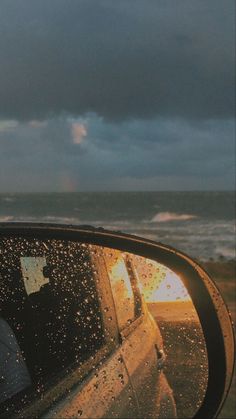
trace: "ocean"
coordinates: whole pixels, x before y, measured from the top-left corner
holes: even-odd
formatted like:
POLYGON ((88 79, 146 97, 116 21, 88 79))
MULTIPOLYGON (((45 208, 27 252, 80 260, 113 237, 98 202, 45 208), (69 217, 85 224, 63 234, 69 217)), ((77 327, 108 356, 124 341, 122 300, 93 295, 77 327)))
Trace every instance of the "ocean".
POLYGON ((88 192, 76 192, 74 193, 0 194, 0 221, 24 221, 58 223, 99 226, 113 230, 118 230, 155 240, 172 246, 187 253, 196 259, 204 260, 235 259, 235 192, 88 192))

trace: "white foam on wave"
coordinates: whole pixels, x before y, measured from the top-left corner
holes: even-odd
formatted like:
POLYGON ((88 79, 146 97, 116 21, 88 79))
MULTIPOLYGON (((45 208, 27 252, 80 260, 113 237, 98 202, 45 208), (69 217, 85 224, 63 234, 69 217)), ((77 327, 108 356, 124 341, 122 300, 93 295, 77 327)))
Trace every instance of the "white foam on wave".
POLYGON ((235 259, 236 257, 236 252, 234 248, 235 247, 229 248, 230 247, 225 247, 221 246, 223 247, 217 247, 215 251, 215 252, 218 256, 222 256, 228 259, 235 259))
POLYGON ((15 218, 12 216, 0 216, 0 222, 6 222, 11 221, 15 218))
POLYGON ((176 220, 181 221, 185 221, 193 219, 198 218, 197 216, 189 214, 180 214, 169 212, 159 212, 152 218, 151 222, 159 222, 159 223, 163 222, 167 222, 176 220))
POLYGON ((15 198, 8 196, 6 197, 1 197, 1 200, 8 203, 9 202, 10 203, 15 202, 15 198))

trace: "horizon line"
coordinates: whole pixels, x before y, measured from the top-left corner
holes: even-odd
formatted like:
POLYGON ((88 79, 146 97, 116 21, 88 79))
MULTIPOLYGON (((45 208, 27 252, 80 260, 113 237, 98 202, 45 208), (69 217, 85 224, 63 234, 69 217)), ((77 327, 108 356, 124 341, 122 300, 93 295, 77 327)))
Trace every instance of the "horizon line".
POLYGON ((158 193, 162 192, 166 193, 167 192, 173 193, 172 192, 206 192, 236 192, 235 189, 218 189, 220 190, 212 189, 200 189, 172 190, 164 189, 162 190, 89 190, 63 191, 29 191, 0 191, 0 195, 7 194, 9 195, 14 194, 20 195, 21 194, 62 194, 91 193, 149 193, 158 192, 158 193))

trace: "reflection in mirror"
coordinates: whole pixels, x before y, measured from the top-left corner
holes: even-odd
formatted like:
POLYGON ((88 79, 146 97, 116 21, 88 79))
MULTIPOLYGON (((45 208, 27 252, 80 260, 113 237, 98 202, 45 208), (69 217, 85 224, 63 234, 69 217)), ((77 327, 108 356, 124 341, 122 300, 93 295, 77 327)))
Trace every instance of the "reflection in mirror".
POLYGON ((208 378, 208 365, 207 352, 204 337, 198 316, 189 294, 178 275, 166 267, 152 260, 137 256, 133 256, 134 265, 137 272, 140 283, 140 288, 149 310, 160 328, 167 357, 164 371, 173 390, 177 407, 178 417, 185 418, 194 416, 201 405, 204 399, 208 378))
POLYGON ((112 417, 189 418, 194 416, 201 405, 207 387, 208 371, 206 347, 200 323, 188 292, 176 274, 157 262, 121 251, 72 241, 16 238, 2 238, 0 244, 0 339, 1 361, 0 401, 2 415, 18 413, 31 404, 34 399, 44 400, 43 393, 50 395, 46 399, 48 404, 41 407, 42 412, 47 408, 49 417, 112 417), (63 405, 53 402, 57 400, 64 400, 63 405))

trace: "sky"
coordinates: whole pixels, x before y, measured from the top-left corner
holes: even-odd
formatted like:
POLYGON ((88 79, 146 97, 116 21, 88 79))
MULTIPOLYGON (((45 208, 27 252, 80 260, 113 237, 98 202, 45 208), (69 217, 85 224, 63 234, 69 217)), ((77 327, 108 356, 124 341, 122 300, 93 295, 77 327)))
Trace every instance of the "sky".
POLYGON ((0 0, 0 192, 82 191, 161 190, 232 190, 235 186, 235 46, 234 0, 49 0, 24 0, 18 1, 0 0))

